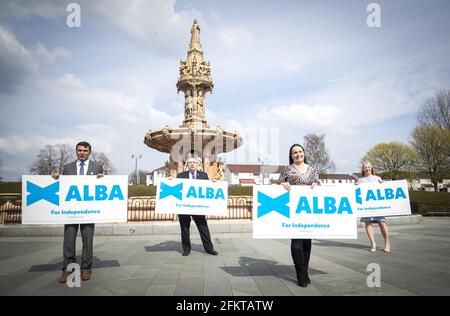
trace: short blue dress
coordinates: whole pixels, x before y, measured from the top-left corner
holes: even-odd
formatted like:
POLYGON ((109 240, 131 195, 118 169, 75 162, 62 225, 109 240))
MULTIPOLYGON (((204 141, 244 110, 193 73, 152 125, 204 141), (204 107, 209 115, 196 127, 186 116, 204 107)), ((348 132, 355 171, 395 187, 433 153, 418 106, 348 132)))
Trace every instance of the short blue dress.
MULTIPOLYGON (((383 216, 379 216, 375 217, 363 217, 359 220, 362 222, 369 222, 374 223, 385 222, 386 220, 387 219, 383 216)), ((380 181, 378 176, 370 175, 372 176, 365 177, 361 177, 359 180, 360 183, 372 183, 380 181)))

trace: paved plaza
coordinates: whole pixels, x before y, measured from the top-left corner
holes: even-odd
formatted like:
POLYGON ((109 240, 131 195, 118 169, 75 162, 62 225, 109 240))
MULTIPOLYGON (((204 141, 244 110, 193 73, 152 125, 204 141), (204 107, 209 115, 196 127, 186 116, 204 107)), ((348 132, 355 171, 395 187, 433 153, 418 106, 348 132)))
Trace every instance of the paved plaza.
MULTIPOLYGON (((379 250, 374 253, 369 252, 368 241, 364 229, 358 228, 358 240, 314 240, 310 267, 311 285, 306 288, 297 287, 290 251, 290 240, 253 239, 251 233, 215 233, 212 228, 212 240, 220 255, 212 256, 204 252, 198 234, 192 234, 193 249, 188 257, 181 256, 180 236, 173 234, 127 236, 94 236, 94 261, 91 281, 82 282, 80 288, 71 288, 57 281, 62 263, 62 237, 0 237, 0 295, 150 295, 173 296, 232 296, 375 295, 450 295, 450 218, 425 218, 422 223, 409 225, 390 225, 392 252, 388 253, 382 252, 382 238, 377 226, 376 235, 379 250), (370 263, 377 263, 381 269, 381 287, 368 287, 367 282, 369 274, 367 268, 370 263)), ((81 255, 81 238, 77 238, 77 253, 81 255)))

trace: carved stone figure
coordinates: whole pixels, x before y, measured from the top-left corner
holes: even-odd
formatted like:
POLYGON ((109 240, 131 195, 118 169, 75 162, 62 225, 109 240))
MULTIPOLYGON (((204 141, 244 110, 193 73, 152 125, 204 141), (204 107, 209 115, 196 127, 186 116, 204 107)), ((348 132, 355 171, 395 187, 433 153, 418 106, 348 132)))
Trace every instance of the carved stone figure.
POLYGON ((167 124, 162 130, 161 133, 162 131, 163 136, 168 137, 170 136, 170 132, 169 127, 167 124))
POLYGON ((217 162, 216 179, 219 180, 223 180, 224 178, 224 163, 220 161, 217 162))
POLYGON ((186 92, 185 99, 185 107, 186 119, 191 117, 193 113, 193 99, 191 95, 191 90, 187 90, 186 92))
POLYGON ((181 60, 180 63, 180 76, 189 75, 190 69, 189 64, 185 61, 181 60))
POLYGON ((194 23, 191 30, 191 38, 190 49, 194 49, 195 48, 201 50, 200 37, 200 27, 196 20, 194 20, 194 23))
POLYGON ((151 133, 153 132, 149 129, 146 133, 145 138, 145 140, 150 141, 152 140, 151 133))
POLYGON ((198 68, 197 63, 195 57, 194 58, 194 59, 192 63, 192 75, 194 76, 198 76, 198 68))
POLYGON ((197 99, 196 97, 197 104, 197 108, 198 116, 203 118, 205 116, 204 105, 204 101, 203 90, 199 89, 197 93, 197 99))

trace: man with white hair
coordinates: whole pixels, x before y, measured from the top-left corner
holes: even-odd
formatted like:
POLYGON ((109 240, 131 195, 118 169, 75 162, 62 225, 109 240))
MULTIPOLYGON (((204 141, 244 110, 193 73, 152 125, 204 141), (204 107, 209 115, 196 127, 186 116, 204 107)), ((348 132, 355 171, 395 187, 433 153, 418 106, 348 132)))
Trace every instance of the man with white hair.
MULTIPOLYGON (((181 230, 181 235, 183 252, 182 255, 187 257, 190 253, 191 248, 190 237, 190 231, 191 215, 196 224, 205 250, 207 254, 213 255, 217 255, 218 253, 214 248, 213 243, 212 245, 210 234, 205 215, 198 215, 178 214, 181 230)), ((190 156, 187 161, 188 169, 187 171, 182 172, 177 175, 177 178, 182 178, 196 180, 209 180, 207 173, 198 170, 198 160, 195 156, 190 156)))

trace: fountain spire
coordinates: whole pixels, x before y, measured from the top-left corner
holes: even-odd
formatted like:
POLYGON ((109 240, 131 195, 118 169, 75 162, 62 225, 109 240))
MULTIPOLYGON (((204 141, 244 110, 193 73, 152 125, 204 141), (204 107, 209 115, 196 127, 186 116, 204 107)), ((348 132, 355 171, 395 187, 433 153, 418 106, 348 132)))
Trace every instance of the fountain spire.
POLYGON ((181 127, 190 127, 201 128, 208 127, 205 115, 205 94, 212 91, 214 87, 211 76, 211 69, 210 62, 204 60, 202 47, 200 40, 200 26, 195 19, 191 29, 191 38, 186 59, 180 61, 179 78, 178 77, 177 88, 178 92, 182 91, 185 95, 184 121, 181 127))

